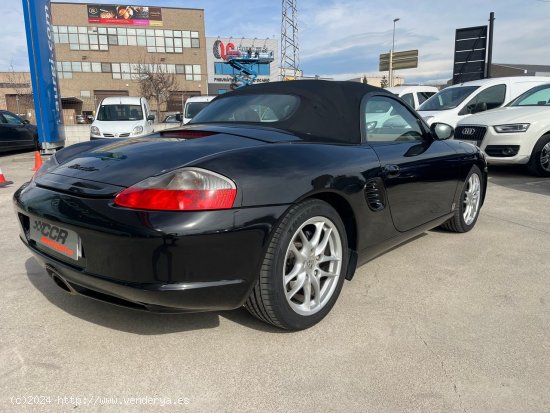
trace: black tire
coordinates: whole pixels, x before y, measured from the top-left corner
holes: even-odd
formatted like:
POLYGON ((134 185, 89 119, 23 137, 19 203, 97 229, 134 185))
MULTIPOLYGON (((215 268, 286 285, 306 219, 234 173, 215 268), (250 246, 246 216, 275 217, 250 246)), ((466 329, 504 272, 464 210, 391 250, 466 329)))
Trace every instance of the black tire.
POLYGON ((302 330, 311 327, 322 320, 331 310, 339 295, 345 278, 349 257, 346 232, 339 214, 328 203, 318 200, 308 200, 291 208, 285 215, 275 230, 265 255, 260 272, 258 281, 247 300, 245 306, 250 313, 260 320, 280 328, 291 330, 302 330), (287 301, 283 279, 286 252, 300 227, 310 219, 315 217, 322 217, 329 220, 336 227, 341 244, 342 257, 339 276, 335 281, 336 285, 331 296, 327 297, 326 303, 316 313, 309 315, 298 314, 287 301))
MULTIPOLYGON (((550 170, 547 170, 543 167, 541 158, 545 155, 548 156, 548 149, 544 149, 545 145, 547 145, 550 141, 550 134, 546 134, 539 139, 532 152, 529 162, 527 166, 529 173, 536 176, 546 177, 550 177, 550 170)), ((546 161, 550 163, 550 160, 546 161)), ((547 162, 545 165, 549 165, 547 162)), ((546 167, 550 169, 550 166, 546 167)))
POLYGON ((455 213, 453 217, 440 226, 442 228, 451 232, 464 233, 470 231, 475 225, 479 216, 481 205, 485 191, 484 183, 481 171, 477 166, 473 166, 464 183, 459 199, 459 203, 455 209, 455 213), (468 223, 466 222, 464 217, 466 193, 469 187, 469 183, 470 179, 474 173, 478 175, 480 185, 479 204, 476 214, 472 222, 468 223))

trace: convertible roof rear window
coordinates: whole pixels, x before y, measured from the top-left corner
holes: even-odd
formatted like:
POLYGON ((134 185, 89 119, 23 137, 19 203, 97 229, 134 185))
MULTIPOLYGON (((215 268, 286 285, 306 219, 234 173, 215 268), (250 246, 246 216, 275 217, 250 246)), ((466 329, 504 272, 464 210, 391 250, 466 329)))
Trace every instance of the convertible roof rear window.
POLYGON ((240 123, 256 127, 267 127, 287 131, 306 141, 361 144, 361 122, 360 113, 361 103, 365 95, 374 92, 390 96, 389 92, 356 82, 327 81, 317 80, 296 80, 292 81, 263 83, 244 87, 217 97, 198 115, 190 122, 194 124, 223 123, 240 123))
POLYGON ((299 98, 293 95, 275 94, 262 94, 254 95, 237 95, 222 99, 218 99, 214 101, 195 117, 193 123, 216 122, 241 122, 270 123, 283 121, 293 114, 299 104, 299 98))

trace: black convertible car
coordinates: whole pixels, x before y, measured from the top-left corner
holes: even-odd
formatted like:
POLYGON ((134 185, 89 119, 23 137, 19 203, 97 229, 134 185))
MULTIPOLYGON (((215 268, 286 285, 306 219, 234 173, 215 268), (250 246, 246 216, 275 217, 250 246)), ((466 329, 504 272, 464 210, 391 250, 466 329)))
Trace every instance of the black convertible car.
POLYGON ((254 85, 218 97, 187 126, 144 138, 88 142, 70 146, 51 157, 29 182, 16 191, 14 201, 23 241, 45 266, 47 272, 59 286, 67 291, 131 307, 165 312, 227 310, 245 306, 255 317, 284 329, 305 329, 320 321, 334 306, 345 279, 351 280, 357 267, 387 250, 424 231, 440 226, 456 232, 467 232, 475 225, 484 198, 487 179, 485 157, 475 145, 448 139, 454 133, 450 125, 436 124, 430 128, 408 105, 382 89, 351 82, 295 81, 254 85))

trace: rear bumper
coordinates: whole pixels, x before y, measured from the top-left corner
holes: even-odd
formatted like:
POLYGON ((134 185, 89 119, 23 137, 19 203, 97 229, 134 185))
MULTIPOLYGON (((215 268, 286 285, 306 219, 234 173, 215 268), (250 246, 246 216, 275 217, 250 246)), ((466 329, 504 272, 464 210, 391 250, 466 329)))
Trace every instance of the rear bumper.
POLYGON ((234 309, 242 305, 256 282, 267 243, 273 228, 287 209, 287 205, 202 212, 155 212, 131 210, 114 206, 111 199, 93 199, 60 193, 30 184, 28 188, 23 187, 14 194, 14 204, 21 228, 20 238, 51 274, 56 274, 68 283, 76 293, 131 307, 162 311, 202 311, 234 309), (28 217, 36 217, 55 223, 59 226, 76 232, 81 240, 83 254, 77 261, 67 258, 38 244, 29 237, 28 217))
POLYGON ((250 286, 249 280, 241 279, 168 284, 160 283, 129 283, 105 278, 82 271, 53 258, 33 247, 23 240, 27 246, 52 278, 58 277, 69 286, 70 293, 81 295, 120 306, 156 312, 165 312, 169 313, 182 312, 193 312, 234 309, 242 306, 247 297, 250 286))

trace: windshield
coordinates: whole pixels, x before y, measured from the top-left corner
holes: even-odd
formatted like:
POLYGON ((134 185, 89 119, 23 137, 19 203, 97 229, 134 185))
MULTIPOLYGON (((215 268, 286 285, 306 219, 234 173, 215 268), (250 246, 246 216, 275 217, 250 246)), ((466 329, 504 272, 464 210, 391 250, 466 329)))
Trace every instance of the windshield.
POLYGON ((120 105, 102 105, 99 110, 97 117, 97 120, 102 121, 128 121, 143 120, 143 112, 141 106, 137 105, 126 105, 122 104, 120 105))
POLYGON ((190 103, 186 103, 185 112, 185 118, 191 119, 193 118, 206 107, 209 103, 210 102, 188 102, 190 103))
POLYGON ((545 85, 537 86, 527 91, 511 102, 509 106, 550 106, 550 83, 545 85))
POLYGON ((420 111, 435 111, 451 109, 455 108, 461 103, 474 91, 480 87, 478 86, 463 86, 459 87, 455 87, 444 89, 437 93, 422 104, 418 109, 420 111))
POLYGON ((299 100, 296 96, 288 95, 265 94, 259 95, 250 94, 246 95, 230 96, 216 99, 203 111, 193 120, 193 123, 216 122, 254 122, 259 123, 278 122, 286 119, 294 112, 298 105, 299 100))

